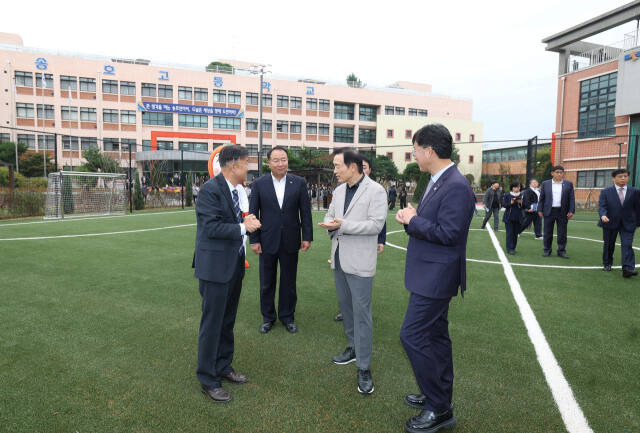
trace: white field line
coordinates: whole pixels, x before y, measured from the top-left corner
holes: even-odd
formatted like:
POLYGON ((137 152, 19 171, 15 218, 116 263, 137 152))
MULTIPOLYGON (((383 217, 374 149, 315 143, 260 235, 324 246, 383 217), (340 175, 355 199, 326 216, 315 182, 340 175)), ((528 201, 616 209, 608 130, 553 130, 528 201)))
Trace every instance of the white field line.
POLYGON ((163 230, 186 227, 195 226, 196 222, 191 224, 188 224, 142 229, 123 231, 114 232, 92 233, 83 234, 67 235, 47 236, 33 237, 11 238, 0 238, 0 241, 14 241, 37 240, 57 239, 70 238, 91 237, 111 235, 134 233, 154 231, 163 230))
POLYGON ((82 221, 98 219, 109 219, 113 218, 134 217, 148 216, 169 214, 174 213, 178 213, 195 212, 192 210, 183 210, 179 211, 171 211, 157 212, 123 215, 104 216, 88 217, 80 217, 68 219, 54 220, 13 223, 0 224, 0 228, 7 227, 11 227, 21 225, 44 224, 65 222, 82 221))
POLYGON ((573 433, 593 433, 581 409, 574 396, 570 386, 563 374, 562 370, 557 361, 531 308, 528 303, 514 272, 497 239, 492 229, 487 227, 494 247, 503 266, 505 275, 509 283, 511 291, 518 306, 530 339, 533 344, 538 360, 568 432, 573 433))

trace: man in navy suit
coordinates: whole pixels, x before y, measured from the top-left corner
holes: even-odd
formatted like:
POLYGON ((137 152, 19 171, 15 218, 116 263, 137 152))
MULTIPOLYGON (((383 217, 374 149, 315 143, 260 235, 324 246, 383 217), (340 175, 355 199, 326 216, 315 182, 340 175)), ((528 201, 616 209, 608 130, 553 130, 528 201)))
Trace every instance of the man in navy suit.
POLYGON ((443 125, 434 124, 418 129, 413 138, 414 154, 421 171, 431 173, 431 179, 416 210, 410 204, 396 214, 396 220, 405 225, 405 231, 409 236, 405 272, 405 286, 411 294, 400 337, 413 369, 421 393, 406 395, 405 403, 422 411, 406 422, 405 429, 411 433, 424 432, 435 432, 440 429, 454 426, 457 422, 451 404, 453 384, 452 346, 448 331, 448 311, 451 298, 457 295, 459 286, 462 294, 466 288, 466 247, 469 228, 474 212, 475 198, 469 183, 450 159, 453 147, 451 135, 443 125))
POLYGON ((195 277, 199 279, 199 288, 202 298, 202 312, 198 343, 198 356, 197 377, 202 386, 202 392, 216 402, 228 402, 233 397, 220 385, 223 379, 236 383, 247 383, 247 377, 234 371, 231 365, 234 351, 234 338, 233 331, 244 274, 245 250, 242 236, 247 232, 251 233, 260 227, 260 222, 252 215, 248 215, 243 222, 236 185, 245 181, 248 168, 248 154, 246 148, 239 146, 225 146, 219 154, 221 173, 208 181, 202 186, 196 206, 197 225, 193 263, 195 277))
POLYGON ((616 240, 619 232, 621 241, 622 255, 622 275, 626 278, 639 274, 635 269, 635 260, 632 244, 638 216, 637 212, 639 191, 628 185, 629 173, 628 169, 616 169, 612 173, 614 185, 603 189, 600 194, 598 211, 600 218, 598 225, 602 227, 604 244, 603 251, 603 271, 611 271, 616 240))
POLYGON ((575 201, 573 183, 563 179, 564 175, 564 168, 559 165, 551 168, 552 179, 542 182, 541 186, 540 195, 537 208, 539 217, 543 218, 544 223, 543 240, 543 256, 547 257, 551 255, 551 251, 553 238, 554 224, 557 224, 557 253, 559 257, 569 259, 566 253, 567 235, 567 230, 568 220, 575 214, 575 201))
POLYGON ((268 152, 268 162, 271 172, 255 180, 252 184, 252 192, 250 197, 249 212, 257 216, 262 223, 262 227, 250 235, 251 250, 260 255, 260 299, 263 322, 259 329, 261 333, 269 333, 278 317, 290 333, 297 332, 294 316, 297 301, 296 280, 299 249, 307 252, 313 239, 313 231, 310 202, 307 190, 307 184, 303 178, 288 173, 288 155, 286 149, 277 145, 268 152), (276 278, 278 262, 280 263, 280 282, 277 318, 275 307, 276 278))

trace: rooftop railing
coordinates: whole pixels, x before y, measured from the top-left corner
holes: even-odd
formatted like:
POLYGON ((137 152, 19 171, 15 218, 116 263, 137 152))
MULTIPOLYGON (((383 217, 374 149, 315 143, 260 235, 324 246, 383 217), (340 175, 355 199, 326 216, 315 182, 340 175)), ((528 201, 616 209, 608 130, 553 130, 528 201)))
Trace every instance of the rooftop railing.
POLYGON ((639 43, 639 36, 638 29, 626 34, 623 40, 607 45, 603 45, 597 48, 578 54, 573 54, 569 56, 567 63, 567 73, 575 72, 615 60, 619 58, 620 54, 627 50, 637 47, 639 43))

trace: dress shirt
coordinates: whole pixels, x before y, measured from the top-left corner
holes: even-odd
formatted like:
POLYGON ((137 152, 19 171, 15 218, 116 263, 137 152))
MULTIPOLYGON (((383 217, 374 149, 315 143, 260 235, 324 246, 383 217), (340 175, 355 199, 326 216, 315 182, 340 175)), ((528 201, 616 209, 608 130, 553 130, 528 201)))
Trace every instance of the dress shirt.
POLYGON ((552 207, 561 207, 561 203, 562 189, 563 181, 562 181, 558 183, 552 180, 552 207))
MULTIPOLYGON (((455 164, 452 162, 435 174, 431 175, 431 177, 429 183, 432 185, 436 183, 436 182, 443 173, 449 168, 455 164)), ((422 197, 421 198, 419 203, 423 202, 422 201, 426 196, 430 190, 430 188, 428 184, 427 187, 424 192, 422 197)), ((494 199, 495 201, 495 197, 494 195, 494 199)))
POLYGON ((353 186, 349 186, 347 182, 346 186, 345 201, 344 206, 344 210, 343 214, 346 213, 350 203, 358 188, 360 184, 364 178, 364 174, 362 174, 360 178, 353 186))
POLYGON ((279 207, 282 209, 285 191, 286 181, 286 174, 281 178, 283 179, 278 180, 271 174, 272 179, 274 188, 276 193, 277 201, 278 199, 279 207))
MULTIPOLYGON (((236 187, 230 183, 228 179, 225 178, 225 180, 229 188, 230 192, 233 198, 233 191, 236 190, 236 187)), ((244 224, 242 223, 239 224, 241 230, 241 234, 243 237, 246 233, 246 229, 244 224)))

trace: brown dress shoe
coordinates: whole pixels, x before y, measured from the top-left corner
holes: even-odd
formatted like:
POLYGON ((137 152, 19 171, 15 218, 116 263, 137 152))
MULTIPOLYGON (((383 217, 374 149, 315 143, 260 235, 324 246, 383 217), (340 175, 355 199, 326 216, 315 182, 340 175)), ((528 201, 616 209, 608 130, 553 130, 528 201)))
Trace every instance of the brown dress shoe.
POLYGON ((233 383, 239 384, 243 384, 247 382, 248 382, 248 378, 244 375, 240 373, 234 371, 223 377, 227 380, 233 383))
POLYGON ((208 396, 212 401, 222 403, 231 401, 232 399, 231 395, 223 388, 221 387, 210 389, 203 387, 201 388, 202 393, 208 396))

